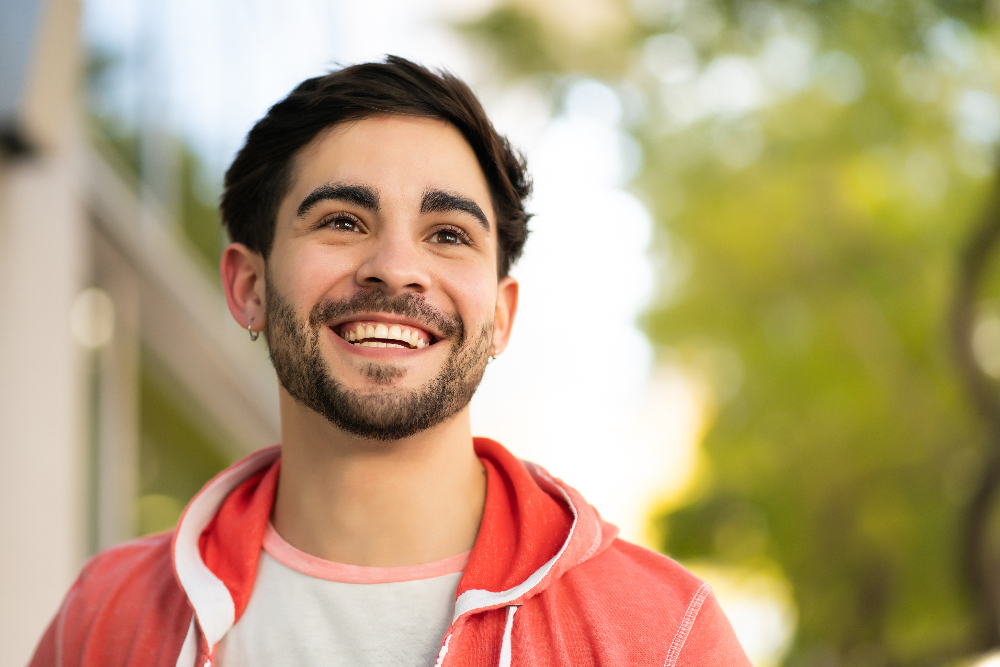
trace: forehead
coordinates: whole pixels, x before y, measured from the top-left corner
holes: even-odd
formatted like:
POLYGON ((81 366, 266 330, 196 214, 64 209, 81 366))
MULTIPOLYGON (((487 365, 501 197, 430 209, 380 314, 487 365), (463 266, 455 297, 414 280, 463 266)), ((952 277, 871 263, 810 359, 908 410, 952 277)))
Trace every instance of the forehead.
POLYGON ((492 219, 492 200, 486 180, 472 147, 456 127, 445 121, 430 118, 389 115, 372 117, 336 125, 324 131, 302 149, 296 157, 292 182, 285 205, 297 205, 298 201, 315 187, 326 183, 341 182, 367 185, 376 189, 382 197, 411 199, 430 189, 456 191, 481 203, 492 219))

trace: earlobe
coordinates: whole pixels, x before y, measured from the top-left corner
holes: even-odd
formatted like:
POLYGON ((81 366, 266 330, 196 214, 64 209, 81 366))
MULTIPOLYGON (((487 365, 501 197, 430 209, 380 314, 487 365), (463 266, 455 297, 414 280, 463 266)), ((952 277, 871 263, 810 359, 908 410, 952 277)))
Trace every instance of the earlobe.
POLYGON ((266 329, 265 308, 265 263, 261 254, 240 243, 232 243, 224 249, 220 262, 220 274, 229 309, 235 321, 243 328, 248 328, 252 335, 266 329))
POLYGON ((517 309, 519 288, 517 280, 509 276, 502 279, 498 284, 497 300, 494 319, 493 346, 496 354, 500 353, 507 347, 517 309))

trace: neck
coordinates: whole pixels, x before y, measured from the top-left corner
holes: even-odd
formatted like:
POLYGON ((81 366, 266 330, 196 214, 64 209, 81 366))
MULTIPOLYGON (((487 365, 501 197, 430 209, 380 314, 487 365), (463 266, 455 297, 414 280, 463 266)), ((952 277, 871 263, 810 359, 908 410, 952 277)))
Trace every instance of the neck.
POLYGON ((282 461, 272 521, 281 538, 300 550, 323 559, 347 564, 380 567, 399 567, 436 561, 470 550, 476 540, 485 502, 486 479, 485 470, 473 450, 468 407, 440 424, 408 438, 392 442, 376 442, 358 438, 337 429, 318 414, 302 406, 280 388, 283 448, 282 461))

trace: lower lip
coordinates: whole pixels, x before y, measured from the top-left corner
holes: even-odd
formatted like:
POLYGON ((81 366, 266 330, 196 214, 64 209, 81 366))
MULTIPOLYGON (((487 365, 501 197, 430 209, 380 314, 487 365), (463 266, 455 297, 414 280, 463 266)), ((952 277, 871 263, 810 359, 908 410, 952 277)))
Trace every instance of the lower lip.
POLYGON ((387 347, 373 347, 356 345, 347 341, 329 327, 328 330, 335 340, 335 344, 344 346, 354 353, 366 357, 376 359, 400 359, 413 358, 413 356, 424 352, 430 349, 433 345, 428 345, 419 349, 387 347))

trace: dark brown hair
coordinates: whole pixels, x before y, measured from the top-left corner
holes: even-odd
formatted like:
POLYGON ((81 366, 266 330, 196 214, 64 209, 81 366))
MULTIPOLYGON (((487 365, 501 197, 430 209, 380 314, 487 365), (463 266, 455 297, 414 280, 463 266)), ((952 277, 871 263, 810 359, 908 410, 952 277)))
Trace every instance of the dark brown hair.
POLYGON ((295 155, 322 131, 337 124, 382 114, 395 114, 435 118, 451 123, 462 133, 474 151, 490 189, 497 221, 498 243, 498 277, 503 278, 520 255, 528 233, 524 200, 532 190, 523 157, 512 149, 507 139, 497 133, 473 92, 463 81, 445 71, 436 73, 400 57, 388 56, 383 63, 359 64, 304 81, 256 123, 227 172, 221 203, 222 220, 231 238, 268 257, 273 242, 277 211, 292 182, 295 155))

